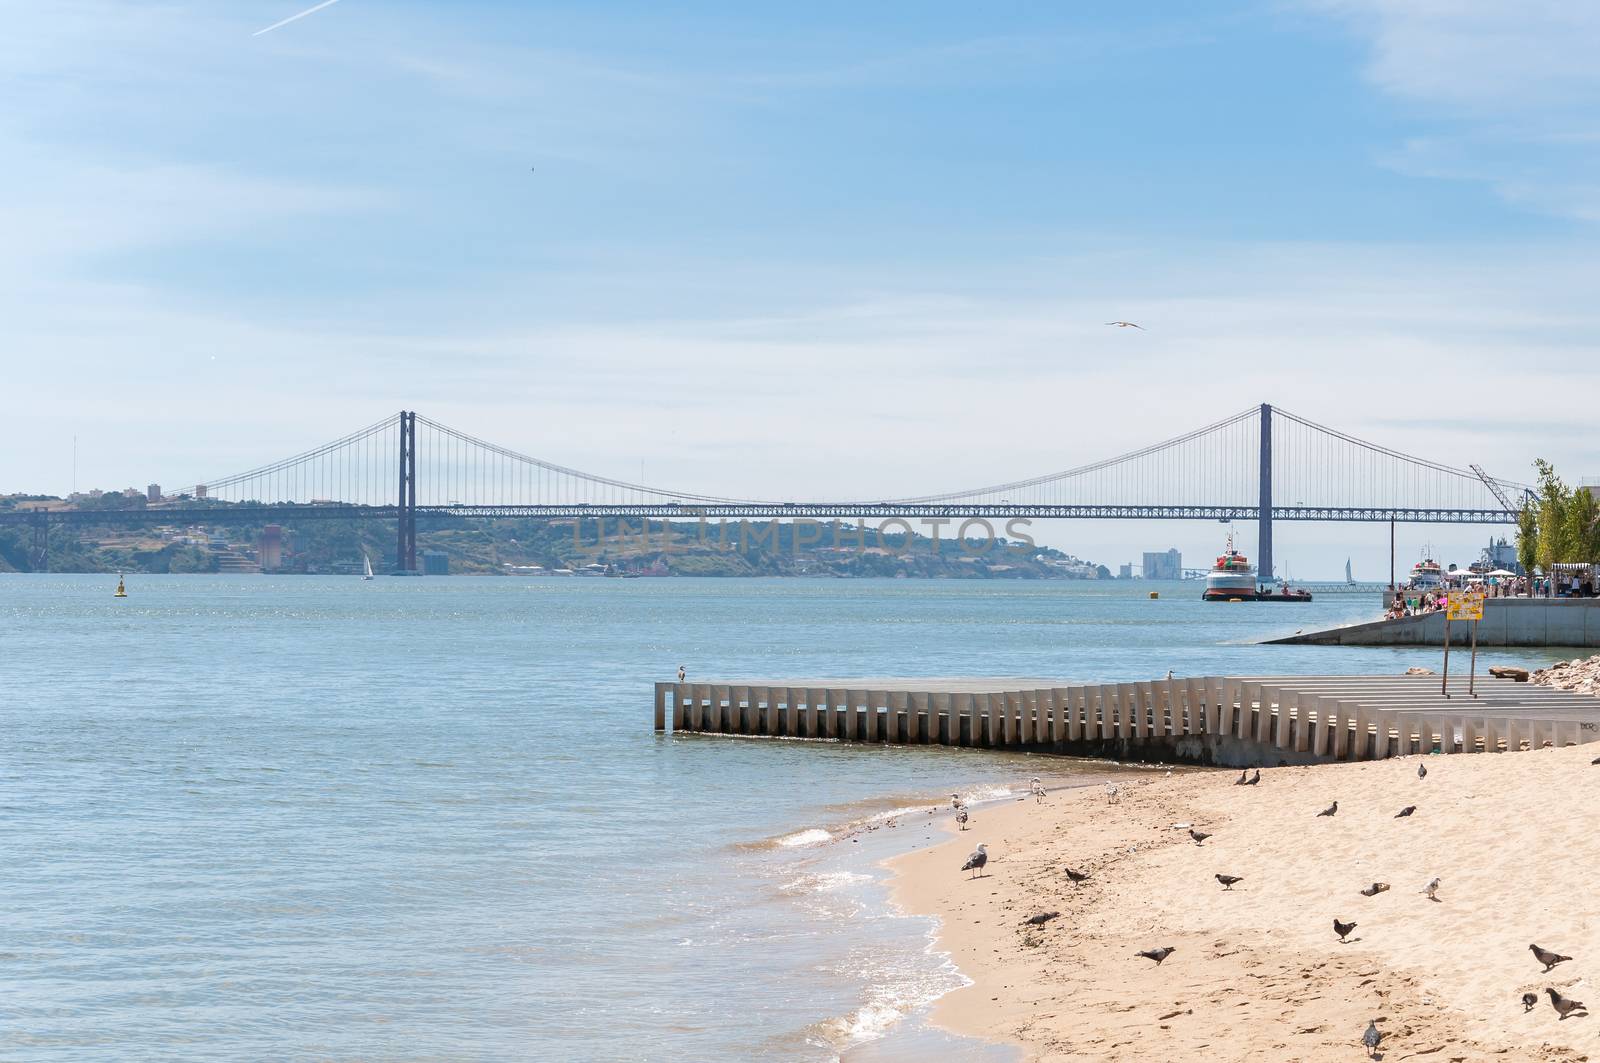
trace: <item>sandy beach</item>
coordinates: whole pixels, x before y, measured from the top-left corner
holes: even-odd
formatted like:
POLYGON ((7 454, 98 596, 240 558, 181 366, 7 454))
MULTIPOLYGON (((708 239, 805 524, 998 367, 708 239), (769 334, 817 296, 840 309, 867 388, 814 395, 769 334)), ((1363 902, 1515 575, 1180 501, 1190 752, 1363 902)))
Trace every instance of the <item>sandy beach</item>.
POLYGON ((1236 786, 1237 773, 1179 770, 1123 787, 1117 804, 1099 786, 973 810, 970 828, 943 844, 892 860, 896 900, 906 910, 940 917, 942 945, 974 984, 939 1000, 932 1019, 950 1031, 1018 1044, 1034 1060, 1356 1060, 1370 1019, 1384 1034, 1379 1056, 1391 1060, 1585 1060, 1600 1050, 1600 1018, 1557 1017, 1545 988, 1600 1006, 1600 924, 1592 909, 1600 843, 1587 818, 1600 769, 1590 764, 1600 745, 1502 754, 1409 757, 1379 762, 1267 769, 1257 787, 1236 786), (958 868, 979 841, 989 846, 988 874, 973 881, 958 868), (1546 973, 1530 951, 1530 942, 1574 958, 1546 973), (1160 966, 1135 954, 1160 945, 1176 949, 1160 966), (1359 924, 1342 945, 1332 927, 1335 919, 1359 924), (1024 925, 1029 915, 1059 910, 1042 928, 1024 925), (1068 866, 1091 876, 1075 889, 1062 872, 1068 866), (1213 878, 1220 873, 1243 877, 1228 893, 1213 878), (1199 846, 1177 824, 1214 835, 1199 846), (1369 898, 1359 891, 1376 881, 1392 887, 1369 898), (1421 891, 1435 876, 1442 880, 1434 901, 1421 891), (1525 1012, 1521 996, 1537 993, 1538 1003, 1525 1012), (1317 816, 1337 799, 1337 815, 1317 816))

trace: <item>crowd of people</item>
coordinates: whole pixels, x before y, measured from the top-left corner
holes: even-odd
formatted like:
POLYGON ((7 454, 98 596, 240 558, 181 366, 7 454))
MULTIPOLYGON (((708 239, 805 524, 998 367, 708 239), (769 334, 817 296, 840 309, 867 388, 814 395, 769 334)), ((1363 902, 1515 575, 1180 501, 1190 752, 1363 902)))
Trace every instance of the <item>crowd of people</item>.
POLYGON ((1392 619, 1441 611, 1447 607, 1449 590, 1476 590, 1488 598, 1517 597, 1551 598, 1564 597, 1591 598, 1600 596, 1600 585, 1595 566, 1570 566, 1571 571, 1558 571, 1550 575, 1520 576, 1476 576, 1464 571, 1448 573, 1445 585, 1435 588, 1403 588, 1395 595, 1386 615, 1392 619))

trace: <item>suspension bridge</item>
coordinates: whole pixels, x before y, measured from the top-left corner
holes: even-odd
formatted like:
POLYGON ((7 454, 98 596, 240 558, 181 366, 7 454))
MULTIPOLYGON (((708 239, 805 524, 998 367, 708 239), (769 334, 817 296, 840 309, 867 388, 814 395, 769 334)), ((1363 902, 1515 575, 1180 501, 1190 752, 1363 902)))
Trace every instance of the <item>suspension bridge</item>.
POLYGON ((311 520, 376 520, 396 523, 395 570, 415 572, 418 516, 470 518, 763 519, 1141 519, 1256 521, 1258 565, 1263 580, 1273 578, 1272 529, 1275 521, 1337 521, 1491 524, 1514 523, 1526 485, 1491 477, 1476 463, 1465 469, 1415 457, 1264 404, 1138 450, 1053 473, 942 494, 872 500, 808 501, 739 498, 657 487, 584 472, 499 446, 408 410, 296 456, 180 489, 174 501, 127 509, 44 508, 0 512, 0 524, 32 524, 36 545, 45 549, 51 523, 90 525, 272 523, 311 520))

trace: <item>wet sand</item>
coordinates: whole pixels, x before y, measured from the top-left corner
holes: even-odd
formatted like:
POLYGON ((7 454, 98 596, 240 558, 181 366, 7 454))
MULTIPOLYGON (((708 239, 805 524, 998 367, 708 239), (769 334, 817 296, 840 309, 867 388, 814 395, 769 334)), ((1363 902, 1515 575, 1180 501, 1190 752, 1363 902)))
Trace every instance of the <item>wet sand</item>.
POLYGON ((1268 769, 1257 787, 1236 786, 1237 773, 1182 771, 1125 785, 1115 805, 1098 786, 975 811, 969 828, 947 842, 893 859, 895 900, 908 911, 938 916, 940 945, 973 983, 938 1000, 931 1021, 955 1033, 1019 1045, 1032 1060, 1350 1060, 1363 1058, 1360 1038, 1372 1018, 1384 1033, 1381 1055, 1391 1060, 1583 1060, 1596 1052, 1600 1018, 1559 1018, 1544 993, 1547 986, 1600 1008, 1600 920, 1593 911, 1600 842, 1589 821, 1600 770, 1590 764, 1600 745, 1509 754, 1412 757, 1371 763, 1268 769), (972 881, 958 868, 978 841, 989 844, 988 874, 972 881), (1546 974, 1528 949, 1530 942, 1576 958, 1546 974), (1160 967, 1135 953, 1158 945, 1177 949, 1160 967), (1184 823, 1215 835, 1201 847, 1173 825, 1184 823), (1041 928, 1024 926, 1027 916, 1054 909, 1062 914, 1041 928), (1335 918, 1359 923, 1343 945, 1331 927, 1335 918), (1066 865, 1091 874, 1077 889, 1064 877, 1066 865), (1230 893, 1213 880, 1216 873, 1244 876, 1230 893), (1392 888, 1369 899, 1359 891, 1377 880, 1392 888), (1442 881, 1434 902, 1420 892, 1437 875, 1442 881), (1522 993, 1538 993, 1538 1005, 1524 1013, 1522 993), (1316 816, 1337 798, 1337 816, 1316 816), (1415 804, 1414 816, 1394 818, 1402 807, 1415 804))

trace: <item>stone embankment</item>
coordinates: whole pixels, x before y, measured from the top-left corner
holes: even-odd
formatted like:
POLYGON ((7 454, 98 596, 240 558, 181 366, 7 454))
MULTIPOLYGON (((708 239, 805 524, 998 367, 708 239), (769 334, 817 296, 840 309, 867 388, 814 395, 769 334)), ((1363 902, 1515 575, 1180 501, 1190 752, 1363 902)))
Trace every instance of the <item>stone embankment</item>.
POLYGON ((1532 683, 1549 686, 1561 690, 1589 693, 1600 696, 1600 655, 1587 658, 1579 658, 1554 664, 1547 668, 1535 671, 1530 678, 1532 683))

